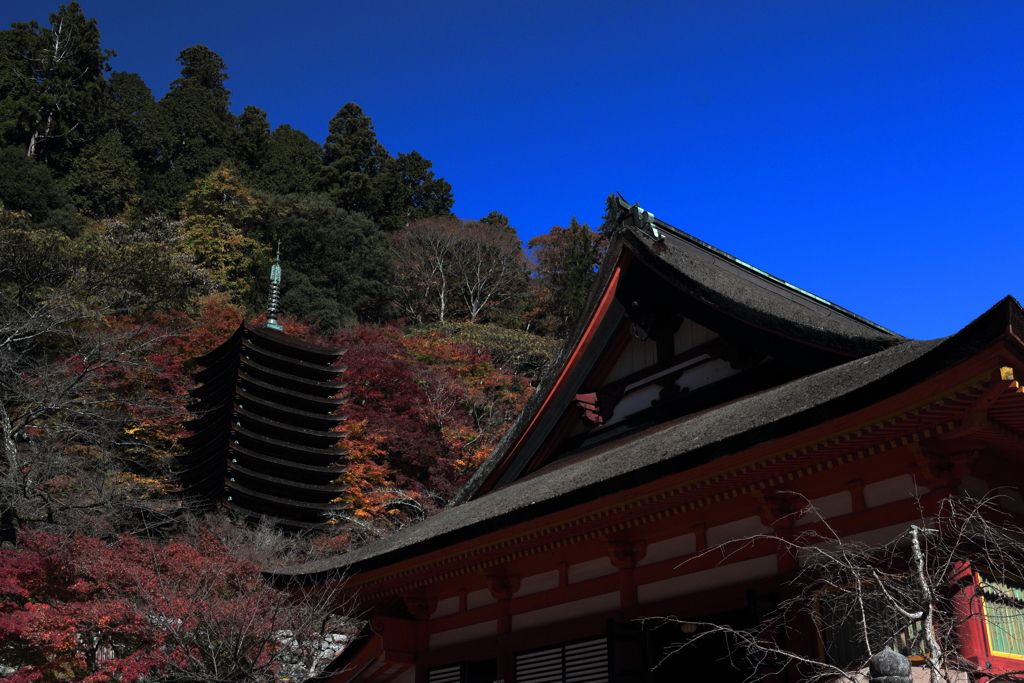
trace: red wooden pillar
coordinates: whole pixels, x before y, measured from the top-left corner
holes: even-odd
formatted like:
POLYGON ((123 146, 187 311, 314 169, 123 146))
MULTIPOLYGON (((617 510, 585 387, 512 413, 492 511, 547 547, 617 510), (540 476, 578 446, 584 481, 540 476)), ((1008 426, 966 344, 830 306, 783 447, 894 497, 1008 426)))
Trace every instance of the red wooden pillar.
POLYGON ((956 630, 960 655, 978 666, 979 670, 985 671, 988 651, 981 597, 975 573, 970 563, 963 561, 955 564, 950 574, 950 582, 954 592, 952 601, 956 622, 956 630))
POLYGON ((417 624, 416 649, 417 653, 429 650, 429 617, 436 610, 437 604, 437 598, 423 598, 419 597, 405 596, 404 599, 408 610, 416 620, 417 624))
POLYGON ((511 631, 511 617, 510 602, 512 597, 518 590, 520 586, 520 576, 514 575, 491 574, 486 576, 490 593, 497 601, 497 674, 499 680, 511 681, 514 676, 514 663, 512 654, 507 643, 507 636, 511 631))
POLYGON ((638 593, 634 573, 636 565, 645 556, 647 543, 643 540, 632 541, 612 540, 609 543, 609 555, 612 563, 619 571, 620 606, 623 610, 635 607, 638 603, 638 593))

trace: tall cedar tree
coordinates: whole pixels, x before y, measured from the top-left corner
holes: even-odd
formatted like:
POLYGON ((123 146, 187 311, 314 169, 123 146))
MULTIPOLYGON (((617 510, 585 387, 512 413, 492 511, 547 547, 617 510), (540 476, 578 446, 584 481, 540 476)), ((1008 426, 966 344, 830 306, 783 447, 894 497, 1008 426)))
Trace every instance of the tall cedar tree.
POLYGON ((328 135, 325 141, 323 152, 323 161, 325 165, 324 188, 338 207, 350 211, 372 215, 376 204, 371 181, 380 173, 388 153, 382 144, 378 142, 371 119, 355 103, 346 103, 330 122, 328 135))
POLYGON ((71 2, 50 15, 50 28, 42 27, 35 21, 13 24, 11 29, 0 33, 0 132, 5 144, 23 145, 27 156, 43 160, 60 172, 67 169, 74 155, 96 130, 97 119, 106 89, 104 75, 110 68, 107 62, 116 53, 101 48, 96 19, 86 19, 78 2, 71 2))
POLYGON ((316 192, 322 171, 321 156, 321 146, 302 131, 283 123, 272 132, 261 165, 251 172, 253 186, 258 189, 280 195, 295 194, 311 194, 316 192))
POLYGON ((181 76, 172 82, 168 94, 158 102, 163 120, 162 151, 170 165, 162 190, 177 198, 183 196, 195 180, 207 174, 231 158, 235 139, 235 119, 229 110, 230 92, 225 86, 227 65, 219 55, 203 45, 196 45, 181 51, 177 59, 182 66, 181 76))
POLYGON ((393 158, 377 139, 371 119, 355 103, 347 103, 330 122, 329 133, 324 145, 322 159, 325 166, 321 186, 340 208, 365 214, 387 231, 394 231, 407 226, 413 221, 427 217, 449 215, 454 202, 450 185, 442 178, 435 178, 429 161, 415 151, 393 158))
POLYGON ((0 201, 8 211, 26 212, 28 221, 34 227, 62 231, 71 236, 75 236, 81 232, 84 222, 77 214, 64 185, 53 178, 53 173, 45 164, 25 155, 24 148, 11 146, 0 150, 0 201))

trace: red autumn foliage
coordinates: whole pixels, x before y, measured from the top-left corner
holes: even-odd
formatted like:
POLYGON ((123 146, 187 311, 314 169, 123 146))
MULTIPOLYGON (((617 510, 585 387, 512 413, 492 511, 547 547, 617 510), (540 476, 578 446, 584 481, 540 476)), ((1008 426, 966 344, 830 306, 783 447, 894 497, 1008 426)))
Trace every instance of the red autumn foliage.
POLYGON ((348 448, 346 482, 350 487, 345 497, 356 523, 374 518, 404 523, 433 512, 453 496, 486 457, 532 390, 526 379, 498 371, 485 351, 474 346, 452 342, 441 334, 405 335, 395 327, 361 327, 344 331, 331 342, 349 349, 345 355, 349 421, 345 426, 349 432, 343 445, 348 448))
POLYGON ((0 641, 3 645, 4 663, 16 669, 5 681, 20 682, 38 681, 129 682, 156 675, 168 680, 203 680, 213 668, 226 680, 255 680, 280 674, 288 663, 305 656, 309 662, 335 653, 323 648, 324 632, 314 632, 326 615, 319 613, 314 620, 287 594, 268 586, 255 565, 233 558, 210 533, 201 533, 197 543, 148 543, 127 535, 112 544, 78 534, 62 537, 36 532, 24 532, 20 550, 0 548, 0 641))

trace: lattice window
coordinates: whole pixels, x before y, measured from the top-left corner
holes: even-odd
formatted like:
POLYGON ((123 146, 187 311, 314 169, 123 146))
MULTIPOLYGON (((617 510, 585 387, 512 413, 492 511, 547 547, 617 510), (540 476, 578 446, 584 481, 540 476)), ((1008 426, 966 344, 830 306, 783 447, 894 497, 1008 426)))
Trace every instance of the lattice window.
POLYGON ((990 650, 992 654, 1017 658, 1024 658, 1024 582, 1005 578, 999 578, 982 574, 979 579, 983 601, 983 611, 986 622, 990 650))

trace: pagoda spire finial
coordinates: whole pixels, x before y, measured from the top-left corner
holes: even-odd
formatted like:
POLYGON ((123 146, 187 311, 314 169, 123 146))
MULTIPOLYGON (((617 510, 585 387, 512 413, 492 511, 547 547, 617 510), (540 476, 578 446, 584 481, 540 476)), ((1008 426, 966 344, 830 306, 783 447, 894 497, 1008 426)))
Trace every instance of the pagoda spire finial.
POLYGON ((277 249, 276 262, 271 266, 270 281, 270 290, 266 318, 266 327, 275 330, 283 330, 282 326, 277 321, 277 317, 279 310, 280 287, 282 270, 280 264, 280 241, 279 239, 277 249))

